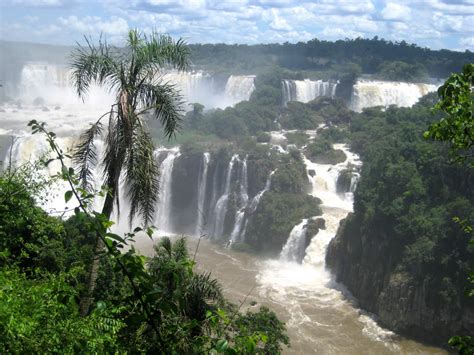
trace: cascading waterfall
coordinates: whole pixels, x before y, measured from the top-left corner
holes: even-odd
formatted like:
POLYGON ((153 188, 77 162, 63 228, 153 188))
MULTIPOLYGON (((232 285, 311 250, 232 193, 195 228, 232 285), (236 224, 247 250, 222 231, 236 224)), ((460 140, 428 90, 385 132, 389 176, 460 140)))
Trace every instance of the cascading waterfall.
POLYGON ((246 156, 242 163, 242 167, 240 177, 239 202, 240 208, 236 211, 234 227, 231 233, 230 240, 231 243, 234 243, 240 240, 239 238, 241 234, 241 230, 245 214, 245 210, 247 205, 248 199, 248 181, 247 160, 246 156))
MULTIPOLYGON (((337 150, 342 150, 346 156, 346 161, 335 165, 313 163, 305 157, 303 158, 308 172, 311 170, 317 172, 312 176, 308 174, 307 176, 311 183, 312 187, 310 194, 321 199, 322 203, 323 218, 326 222, 326 229, 321 229, 316 236, 312 238, 305 255, 304 250, 301 251, 305 244, 305 235, 302 236, 304 227, 308 220, 304 220, 293 228, 287 241, 281 252, 280 260, 285 261, 291 261, 300 260, 303 254, 303 264, 307 264, 321 269, 321 272, 326 272, 324 263, 327 246, 336 233, 340 220, 346 216, 348 212, 352 211, 353 197, 352 191, 347 193, 342 196, 338 194, 336 186, 338 177, 341 172, 349 167, 359 168, 361 164, 358 156, 349 151, 346 145, 342 144, 334 144, 333 148, 337 150)), ((357 181, 358 174, 354 172, 354 185, 357 181)))
POLYGON ((437 85, 422 83, 413 83, 386 81, 358 80, 353 88, 350 104, 351 109, 357 112, 361 112, 363 108, 378 106, 387 107, 391 105, 395 105, 399 107, 411 107, 423 96, 431 92, 436 91, 437 85))
POLYGON ((215 207, 215 217, 212 229, 211 237, 216 238, 221 238, 224 230, 225 215, 226 216, 229 197, 231 192, 231 183, 233 167, 235 163, 238 159, 238 154, 234 154, 231 159, 228 166, 226 175, 225 186, 223 195, 217 200, 215 207))
POLYGON ((304 255, 306 244, 306 230, 308 219, 304 219, 291 230, 289 237, 280 254, 280 260, 287 262, 295 262, 301 259, 302 255, 304 255))
POLYGON ((178 91, 179 90, 185 102, 184 110, 189 110, 190 108, 189 104, 198 102, 209 108, 218 106, 217 94, 217 89, 215 86, 213 78, 207 73, 201 71, 191 72, 187 72, 172 70, 174 71, 166 72, 163 76, 163 81, 172 83, 178 91))
POLYGON ((180 155, 178 148, 165 151, 167 155, 160 166, 160 177, 159 181, 160 191, 159 201, 157 211, 156 223, 158 228, 161 232, 172 232, 171 219, 172 186, 172 172, 175 159, 180 155))
MULTIPOLYGON (((82 100, 78 97, 76 92, 72 85, 72 72, 67 66, 47 63, 27 63, 23 66, 18 87, 19 98, 25 103, 38 105, 42 106, 47 105, 57 105, 57 107, 65 105, 83 106, 82 100)), ((112 93, 108 93, 96 85, 91 85, 87 97, 87 106, 108 106, 113 103, 114 97, 112 93)))
POLYGON ((247 227, 249 220, 249 215, 255 212, 262 197, 265 192, 269 191, 271 184, 271 179, 273 175, 277 169, 274 169, 269 175, 266 181, 264 188, 260 191, 244 206, 236 213, 235 224, 231 236, 231 243, 238 241, 245 241, 245 238, 247 227), (245 226, 242 228, 242 224, 245 226))
MULTIPOLYGON (((56 158, 55 154, 51 152, 51 148, 43 135, 27 135, 15 138, 13 145, 10 147, 4 160, 4 164, 5 168, 11 167, 16 169, 26 162, 35 162, 41 159, 47 160, 56 158)), ((64 199, 64 193, 70 189, 68 182, 58 179, 37 197, 37 201, 46 212, 55 215, 60 214, 69 215, 78 204, 74 196, 67 204, 64 199)), ((49 163, 47 167, 33 171, 30 180, 40 182, 48 179, 52 176, 58 174, 61 170, 61 166, 59 160, 54 160, 49 163)), ((75 143, 74 138, 68 137, 57 137, 56 142, 60 148, 67 152, 75 143)), ((69 158, 65 158, 65 163, 70 165, 71 163, 69 158)))
POLYGON ((228 79, 225 88, 225 99, 229 105, 233 105, 236 103, 249 100, 252 93, 255 89, 254 81, 255 79, 255 75, 231 75, 228 79))
POLYGON ((329 97, 334 98, 336 92, 337 82, 305 79, 305 80, 282 80, 283 100, 283 104, 285 107, 288 101, 297 101, 306 103, 318 97, 329 97))
MULTIPOLYGON (((192 109, 189 104, 199 102, 207 108, 224 108, 228 106, 232 106, 241 101, 248 100, 255 87, 254 83, 255 75, 232 75, 228 78, 224 88, 220 87, 209 73, 201 71, 186 72, 173 70, 158 74, 163 82, 172 84, 182 94, 184 102, 183 109, 188 110, 192 109)), ((43 62, 35 63, 31 62, 23 66, 16 92, 7 93, 13 96, 19 96, 23 103, 34 104, 39 106, 50 105, 54 107, 60 107, 66 105, 83 105, 72 85, 72 72, 67 66, 43 62)), ((114 94, 105 91, 97 85, 91 85, 87 99, 87 107, 95 106, 108 107, 115 101, 114 94)))
POLYGON ((204 205, 206 196, 207 184, 207 177, 210 158, 210 153, 206 152, 203 154, 202 165, 202 172, 199 177, 198 184, 198 190, 197 213, 197 219, 195 233, 196 236, 200 236, 203 232, 204 209, 204 205))
POLYGON ((249 207, 249 212, 253 214, 256 210, 261 199, 265 192, 269 191, 271 186, 271 180, 277 169, 276 169, 272 171, 271 171, 267 179, 265 184, 264 189, 263 189, 257 193, 251 201, 249 207))

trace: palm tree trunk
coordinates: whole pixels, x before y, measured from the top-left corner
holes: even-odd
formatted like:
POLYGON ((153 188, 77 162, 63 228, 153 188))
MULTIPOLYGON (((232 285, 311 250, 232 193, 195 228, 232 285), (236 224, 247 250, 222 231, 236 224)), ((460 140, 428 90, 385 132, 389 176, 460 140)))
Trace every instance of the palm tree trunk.
MULTIPOLYGON (((89 312, 90 307, 93 301, 93 294, 96 287, 100 263, 100 259, 104 246, 102 239, 97 235, 94 251, 94 255, 92 261, 90 265, 86 291, 81 299, 80 304, 80 312, 81 316, 86 316, 89 312)), ((113 190, 107 193, 102 212, 103 216, 104 214, 109 220, 113 209, 113 205, 115 197, 115 192, 113 190)))

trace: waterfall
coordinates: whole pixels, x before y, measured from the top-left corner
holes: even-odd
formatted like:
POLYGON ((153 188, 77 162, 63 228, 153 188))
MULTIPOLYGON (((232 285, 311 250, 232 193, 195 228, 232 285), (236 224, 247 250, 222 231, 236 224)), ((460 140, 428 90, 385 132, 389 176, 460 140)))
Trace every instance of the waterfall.
MULTIPOLYGON (((41 106, 50 105, 64 106, 65 105, 84 106, 84 104, 77 94, 72 84, 72 71, 67 66, 48 63, 30 63, 25 64, 22 69, 18 89, 19 96, 22 101, 27 104, 33 104, 41 106)), ((98 86, 94 84, 89 88, 86 103, 87 107, 96 106, 108 107, 113 103, 114 99, 113 93, 108 93, 98 86)))
POLYGON ((437 87, 436 85, 421 83, 413 83, 384 81, 358 80, 353 88, 350 104, 351 109, 357 112, 361 112, 363 108, 378 106, 387 107, 391 105, 395 105, 399 107, 411 107, 423 96, 431 92, 436 91, 437 87))
MULTIPOLYGON (((340 173, 350 167, 356 168, 360 167, 361 163, 357 155, 350 152, 345 144, 334 144, 333 148, 343 151, 347 159, 343 162, 335 165, 325 164, 317 164, 312 162, 304 156, 303 157, 307 172, 312 170, 316 174, 307 176, 312 186, 310 195, 317 197, 322 201, 321 207, 323 212, 322 218, 325 219, 326 229, 321 229, 316 236, 312 238, 305 252, 307 237, 313 237, 306 235, 306 227, 308 220, 304 220, 293 228, 287 241, 280 254, 280 261, 300 261, 304 264, 319 268, 324 274, 325 270, 325 257, 327 246, 336 233, 340 220, 344 218, 348 212, 352 211, 353 199, 353 193, 349 192, 342 196, 337 193, 337 180, 340 173)), ((354 176, 359 176, 356 172, 354 176)))
POLYGON ((168 72, 163 75, 163 81, 172 83, 183 97, 185 104, 184 109, 189 111, 190 107, 189 104, 199 102, 208 108, 212 108, 218 106, 217 91, 212 77, 210 74, 200 71, 192 72, 188 72, 172 70, 173 71, 168 72))
POLYGON ((276 170, 271 171, 267 179, 265 184, 264 189, 263 189, 257 193, 251 201, 249 206, 249 210, 251 214, 252 213, 255 212, 262 197, 264 193, 270 190, 272 176, 273 176, 277 169, 274 169, 276 170))
POLYGON ((242 163, 242 167, 240 177, 240 192, 239 190, 240 198, 240 203, 243 207, 247 204, 248 198, 248 177, 247 160, 247 156, 246 156, 242 163))
POLYGON ((179 149, 168 150, 166 157, 160 165, 160 177, 159 182, 160 192, 156 222, 158 229, 163 232, 172 232, 171 215, 172 189, 172 172, 175 159, 180 155, 179 149))
POLYGON ((235 221, 233 229, 230 236, 230 240, 231 244, 232 244, 241 240, 241 230, 245 214, 245 208, 242 208, 236 212, 235 221))
POLYGON ((282 96, 283 102, 282 101, 283 106, 286 106, 287 102, 296 100, 296 86, 293 80, 282 80, 282 92, 283 92, 282 96))
POLYGON ((215 206, 215 219, 213 225, 211 237, 216 238, 221 238, 224 230, 224 226, 225 218, 227 212, 228 200, 230 195, 231 189, 231 183, 233 167, 238 157, 237 153, 231 157, 227 170, 224 192, 222 196, 218 200, 215 206))
POLYGON ((285 107, 288 101, 297 101, 301 102, 306 103, 318 97, 329 97, 334 98, 336 91, 337 83, 331 81, 313 80, 306 79, 302 80, 282 80, 283 100, 283 104, 285 107))
POLYGON ((306 246, 306 229, 308 221, 307 219, 303 219, 302 221, 291 230, 289 237, 280 254, 280 260, 293 262, 301 260, 304 255, 305 250, 306 246))
MULTIPOLYGON (((51 148, 43 135, 28 135, 16 137, 12 145, 8 150, 4 162, 4 167, 7 168, 11 165, 12 168, 17 168, 28 162, 32 163, 37 162, 41 159, 45 161, 51 158, 56 158, 56 154, 51 152, 51 148)), ((62 214, 68 216, 72 214, 74 208, 79 204, 74 196, 67 204, 64 199, 64 193, 71 189, 67 182, 61 179, 55 179, 49 186, 36 197, 36 201, 44 210, 53 215, 62 214)), ((32 182, 43 183, 50 180, 50 177, 58 174, 61 170, 61 165, 58 159, 50 162, 47 167, 42 166, 38 169, 30 172, 29 178, 32 182)), ((56 137, 56 144, 65 152, 75 145, 75 140, 70 137, 56 137)), ((69 158, 65 158, 65 163, 71 167, 71 162, 69 158)), ((98 146, 98 156, 100 156, 100 146, 98 146)))
POLYGON ((195 233, 196 236, 200 236, 203 232, 204 209, 204 205, 206 196, 207 176, 210 158, 210 153, 207 152, 203 154, 201 174, 200 174, 198 182, 198 190, 197 213, 197 219, 195 233))
POLYGON ((228 79, 225 88, 225 98, 229 105, 233 105, 241 101, 245 101, 249 100, 251 95, 255 88, 254 81, 256 75, 231 75, 228 79))
POLYGON ((236 221, 231 236, 231 242, 240 241, 245 241, 245 237, 248 223, 250 216, 246 216, 255 212, 258 206, 260 200, 265 192, 269 191, 271 186, 271 179, 276 171, 276 169, 269 173, 269 175, 266 181, 264 188, 256 194, 248 204, 236 213, 236 221), (243 230, 242 228, 242 224, 245 219, 243 230), (239 240, 235 239, 239 236, 239 240), (239 231, 242 229, 242 232, 239 231))
POLYGON ((239 208, 236 212, 234 226, 230 238, 231 244, 240 240, 241 230, 245 214, 245 210, 247 206, 248 200, 248 180, 247 159, 247 155, 242 163, 242 166, 240 176, 239 202, 239 208))

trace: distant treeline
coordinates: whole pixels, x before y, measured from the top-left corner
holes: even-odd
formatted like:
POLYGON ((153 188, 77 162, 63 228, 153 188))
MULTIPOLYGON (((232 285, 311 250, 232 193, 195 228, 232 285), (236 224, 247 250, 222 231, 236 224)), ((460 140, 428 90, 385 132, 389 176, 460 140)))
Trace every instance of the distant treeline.
POLYGON ((200 44, 191 45, 193 62, 198 67, 212 68, 217 71, 228 70, 234 72, 246 72, 251 73, 271 65, 276 65, 287 69, 300 71, 343 72, 350 70, 359 70, 363 73, 378 75, 381 79, 394 80, 418 80, 424 77, 444 78, 452 72, 460 70, 465 63, 474 62, 474 53, 469 51, 461 52, 446 50, 433 50, 404 42, 393 42, 375 37, 371 40, 363 38, 340 40, 334 42, 316 39, 306 42, 275 44, 246 45, 200 44))

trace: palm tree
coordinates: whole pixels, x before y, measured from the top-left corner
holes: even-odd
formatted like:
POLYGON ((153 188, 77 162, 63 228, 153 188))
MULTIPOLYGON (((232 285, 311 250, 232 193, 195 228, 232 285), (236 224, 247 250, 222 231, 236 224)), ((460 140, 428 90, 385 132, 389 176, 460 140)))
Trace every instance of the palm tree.
POLYGON ((188 320, 195 320, 194 326, 191 332, 191 336, 197 336, 204 330, 200 327, 207 324, 205 322, 207 311, 216 311, 218 307, 223 307, 225 304, 222 288, 218 281, 212 278, 210 273, 198 274, 193 272, 193 264, 190 260, 186 245, 186 241, 183 237, 172 243, 168 237, 163 237, 155 247, 155 254, 148 264, 148 271, 154 281, 156 288, 162 290, 165 294, 162 299, 175 305, 179 314, 188 320))
MULTIPOLYGON (((129 217, 130 223, 135 215, 141 216, 146 226, 152 221, 159 192, 158 175, 158 166, 153 156, 154 148, 152 138, 147 129, 145 117, 153 116, 161 122, 165 134, 169 139, 177 132, 181 118, 181 97, 171 84, 165 82, 160 74, 165 69, 187 70, 189 62, 189 50, 182 40, 174 41, 170 36, 153 33, 148 36, 136 30, 129 30, 125 48, 112 47, 100 38, 97 47, 86 37, 86 46, 79 46, 72 54, 73 83, 79 97, 84 100, 91 84, 97 84, 116 94, 116 101, 108 112, 83 133, 74 155, 74 161, 77 166, 80 179, 85 189, 91 189, 92 172, 98 161, 94 139, 105 133, 105 154, 102 162, 105 185, 107 192, 102 212, 109 220, 115 205, 119 213, 119 181, 123 172, 127 196, 130 201, 131 209, 129 217), (105 132, 102 118, 108 120, 105 132)), ((99 256, 103 249, 102 241, 98 238, 96 243, 95 254, 90 269, 86 295, 81 301, 81 313, 86 315, 90 306, 99 268, 99 256)))

